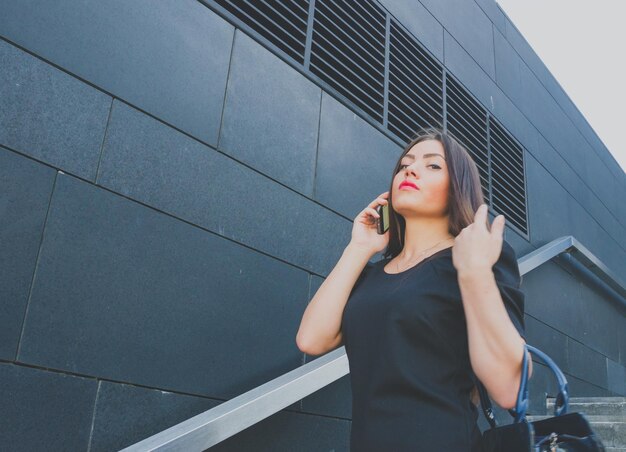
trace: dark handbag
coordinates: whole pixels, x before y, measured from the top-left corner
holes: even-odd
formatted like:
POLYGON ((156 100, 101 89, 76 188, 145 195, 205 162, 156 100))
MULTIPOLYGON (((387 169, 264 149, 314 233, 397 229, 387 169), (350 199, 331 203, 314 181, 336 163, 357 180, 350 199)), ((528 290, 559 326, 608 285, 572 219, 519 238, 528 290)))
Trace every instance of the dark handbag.
POLYGON ((492 428, 483 431, 481 444, 483 452, 505 451, 510 452, 569 451, 605 451, 605 447, 590 426, 583 413, 567 413, 569 397, 567 380, 562 372, 550 357, 535 347, 525 344, 520 388, 517 396, 516 407, 507 411, 514 417, 514 421, 511 425, 497 426, 490 399, 486 390, 478 378, 476 381, 484 414, 492 428), (528 359, 530 351, 547 364, 556 376, 559 384, 559 392, 555 402, 555 417, 529 422, 526 418, 526 411, 528 407, 528 359))

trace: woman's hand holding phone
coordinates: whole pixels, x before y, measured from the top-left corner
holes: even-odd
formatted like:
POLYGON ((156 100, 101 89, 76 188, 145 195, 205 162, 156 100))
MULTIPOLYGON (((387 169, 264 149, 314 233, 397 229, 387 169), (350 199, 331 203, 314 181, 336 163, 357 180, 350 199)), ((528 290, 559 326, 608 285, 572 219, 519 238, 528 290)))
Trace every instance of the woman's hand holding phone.
POLYGON ((381 214, 376 210, 382 206, 388 206, 388 200, 389 192, 387 191, 380 195, 358 214, 353 223, 352 237, 351 244, 371 251, 372 255, 383 250, 387 246, 389 239, 389 234, 388 230, 383 234, 379 234, 378 229, 378 223, 380 218, 382 221, 381 214))

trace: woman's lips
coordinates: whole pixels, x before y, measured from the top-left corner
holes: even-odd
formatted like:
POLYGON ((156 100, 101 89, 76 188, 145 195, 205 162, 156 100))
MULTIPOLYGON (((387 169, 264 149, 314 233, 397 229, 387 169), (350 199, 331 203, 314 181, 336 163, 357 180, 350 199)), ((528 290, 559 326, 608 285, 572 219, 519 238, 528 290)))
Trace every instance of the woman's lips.
POLYGON ((405 181, 400 184, 399 189, 401 190, 405 189, 410 190, 416 190, 414 191, 420 190, 414 184, 405 181))

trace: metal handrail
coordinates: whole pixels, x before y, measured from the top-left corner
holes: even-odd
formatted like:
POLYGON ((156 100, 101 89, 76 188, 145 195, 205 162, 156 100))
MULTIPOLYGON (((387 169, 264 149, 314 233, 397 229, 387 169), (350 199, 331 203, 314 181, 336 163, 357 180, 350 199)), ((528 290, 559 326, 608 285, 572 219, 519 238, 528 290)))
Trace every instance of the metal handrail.
MULTIPOLYGON (((342 346, 312 361, 232 399, 130 446, 121 451, 125 452, 148 451, 202 451, 224 440, 261 421, 348 374, 349 366, 345 348, 342 346)), ((626 308, 626 287, 606 265, 572 236, 565 236, 554 240, 517 260, 521 276, 558 256, 564 258, 564 262, 586 273, 590 272, 612 290, 618 301, 626 308)))

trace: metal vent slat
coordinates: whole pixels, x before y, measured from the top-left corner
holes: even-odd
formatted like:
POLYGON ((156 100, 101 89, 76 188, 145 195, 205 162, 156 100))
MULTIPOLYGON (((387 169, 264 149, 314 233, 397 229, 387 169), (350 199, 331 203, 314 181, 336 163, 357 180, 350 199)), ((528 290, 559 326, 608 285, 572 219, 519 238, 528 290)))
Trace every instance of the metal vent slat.
POLYGON ((366 19, 366 22, 373 25, 376 23, 384 29, 386 20, 386 11, 381 8, 375 3, 369 0, 365 1, 360 1, 356 2, 352 1, 345 2, 349 5, 358 5, 361 10, 371 18, 371 20, 366 19))
POLYGON ((316 83, 350 102, 364 114, 385 125, 390 132, 409 142, 420 128, 444 128, 467 149, 477 165, 481 186, 493 209, 506 215, 519 230, 527 233, 526 185, 523 147, 453 75, 409 32, 374 0, 316 0, 313 12, 310 0, 201 0, 242 29, 254 31, 260 41, 273 51, 293 58, 316 83))
MULTIPOLYGON (((417 75, 422 74, 421 70, 415 66, 411 69, 403 62, 396 58, 393 53, 390 62, 390 77, 393 77, 398 80, 402 80, 403 78, 409 83, 411 83, 410 75, 417 75)), ((442 95, 438 92, 430 85, 422 81, 421 77, 415 77, 416 81, 412 82, 422 92, 434 103, 440 105, 442 104, 442 95)), ((402 83, 407 89, 411 90, 412 89, 403 82, 402 83)), ((425 81, 433 82, 429 78, 424 77, 425 81)))
MULTIPOLYGON (((405 115, 397 116, 394 112, 396 108, 389 110, 389 114, 395 119, 394 124, 396 120, 400 122, 405 126, 410 127, 403 122, 406 120, 411 120, 411 118, 405 115)), ((430 117, 430 123, 428 119, 418 115, 418 119, 420 119, 422 123, 426 123, 427 127, 441 127, 441 124, 432 121, 434 118, 430 117)), ((409 135, 415 133, 420 127, 418 122, 412 121, 414 126, 410 126, 411 130, 409 131, 409 135)))
MULTIPOLYGON (((404 91, 400 90, 390 90, 389 96, 389 100, 392 104, 397 100, 399 101, 410 110, 415 108, 424 112, 430 117, 435 117, 439 116, 439 111, 433 109, 432 104, 430 105, 426 102, 418 102, 418 99, 411 99, 408 94, 404 91), (410 103, 411 105, 407 104, 410 103)), ((392 79, 396 79, 393 76, 392 79)))
POLYGON ((321 21, 317 24, 327 33, 322 33, 319 28, 315 32, 319 32, 319 36, 324 39, 325 42, 330 45, 352 63, 356 66, 360 63, 364 63, 371 68, 374 74, 378 74, 382 80, 371 78, 382 86, 384 83, 384 72, 381 72, 380 68, 376 68, 366 59, 362 55, 355 52, 351 48, 346 46, 342 41, 335 39, 335 44, 330 40, 336 36, 333 31, 327 27, 321 21), (358 59, 355 59, 346 53, 347 52, 351 53, 358 59), (336 44, 342 45, 343 51, 338 48, 336 44))
POLYGON ((371 20, 365 17, 353 7, 359 5, 358 1, 353 3, 350 2, 346 2, 341 4, 344 6, 336 5, 343 10, 344 7, 348 8, 352 11, 349 12, 344 10, 344 11, 349 17, 353 13, 357 15, 362 20, 358 22, 361 27, 364 28, 373 39, 378 39, 385 40, 385 33, 370 24, 372 19, 373 20, 378 23, 379 26, 383 31, 385 27, 385 20, 384 15, 381 21, 371 16, 367 11, 362 9, 363 12, 369 16, 371 20))
POLYGON ((466 130, 469 135, 473 137, 479 142, 485 142, 485 149, 486 147, 486 135, 482 135, 486 128, 486 120, 484 124, 478 123, 477 119, 468 113, 472 112, 462 109, 453 97, 448 97, 448 108, 454 112, 452 119, 456 121, 466 130))
POLYGON ((499 144, 503 146, 503 150, 506 150, 507 155, 514 160, 517 165, 523 165, 523 160, 519 153, 519 148, 509 140, 511 139, 502 134, 504 133, 497 127, 491 128, 491 132, 494 136, 498 140, 499 144))
POLYGON ((492 157, 492 185, 493 205, 496 210, 503 213, 514 224, 521 230, 527 233, 527 214, 525 180, 523 160, 523 150, 513 137, 495 118, 490 117, 489 123, 490 135, 490 149, 492 157))
POLYGON ((306 0, 302 2, 304 4, 300 5, 297 1, 293 0, 289 0, 289 3, 293 5, 293 6, 301 11, 302 11, 302 16, 305 21, 308 16, 308 0, 306 0))
MULTIPOLYGON (((311 61, 311 66, 312 72, 320 73, 323 77, 323 80, 330 84, 332 87, 352 101, 358 106, 364 110, 373 117, 382 119, 382 110, 380 112, 365 102, 359 97, 353 93, 352 89, 345 87, 351 85, 351 81, 342 74, 333 70, 325 61, 312 54, 311 61), (339 82, 327 74, 329 73, 335 73, 345 81, 339 82)), ((355 89, 362 92, 359 87, 354 86, 355 89)), ((366 97, 371 98, 367 94, 366 97)))
POLYGON ((495 151, 492 155, 492 161, 494 162, 504 169, 508 171, 513 178, 512 180, 522 193, 523 191, 523 174, 520 172, 518 167, 509 161, 504 158, 504 154, 500 154, 495 151))
MULTIPOLYGON (((355 73, 349 68, 339 59, 336 56, 322 48, 319 51, 328 57, 327 59, 319 58, 327 63, 331 59, 344 68, 353 77, 362 82, 358 84, 354 83, 350 78, 346 77, 345 73, 337 70, 337 68, 331 66, 327 66, 329 72, 339 75, 345 80, 347 84, 352 86, 368 98, 373 102, 376 102, 376 91, 372 89, 372 87, 357 74, 355 73), (368 92, 365 91, 366 88, 368 92)), ((312 57, 311 63, 313 67, 313 57, 320 57, 316 55, 312 57)))
MULTIPOLYGON (((430 74, 423 73, 434 83, 438 83, 442 80, 443 74, 443 69, 437 61, 420 48, 419 44, 412 42, 412 39, 400 28, 391 20, 391 35, 392 39, 390 43, 391 47, 398 51, 397 55, 400 57, 403 56, 409 56, 418 57, 422 67, 430 74), (398 45, 402 45, 403 49, 397 49, 398 45)), ((413 64, 414 67, 421 69, 417 64, 413 64)), ((441 97, 443 97, 443 93, 441 92, 441 97)))
POLYGON ((252 2, 243 0, 213 0, 216 4, 251 28, 302 65, 304 59, 308 12, 308 0, 306 4, 306 9, 303 14, 302 7, 287 0, 259 1, 252 2), (289 12, 289 17, 285 16, 289 12))
POLYGON ((389 56, 388 111, 388 118, 387 128, 408 141, 420 128, 435 127, 443 127, 443 68, 404 31, 391 20, 390 29, 389 56))
POLYGON ((482 142, 471 135, 468 135, 466 131, 454 118, 448 118, 448 124, 451 130, 455 131, 456 135, 462 137, 463 144, 469 144, 470 149, 468 149, 473 155, 473 157, 476 161, 477 164, 484 165, 485 171, 487 170, 488 165, 488 161, 487 152, 482 150, 484 149, 482 142), (479 153, 474 150, 477 149, 483 151, 479 153))
MULTIPOLYGON (((375 84, 379 90, 384 88, 384 81, 378 80, 372 77, 373 73, 367 74, 358 64, 339 49, 323 35, 321 34, 317 36, 320 40, 321 39, 335 51, 334 53, 327 50, 327 48, 321 48, 321 50, 356 76, 360 78, 364 85, 375 84), (364 81, 363 76, 368 79, 364 81), (343 56, 345 58, 339 58, 339 56, 343 56), (350 63, 350 67, 346 66, 350 63)), ((384 75, 379 73, 380 77, 384 77, 384 75)))
POLYGON ((341 33, 353 43, 364 51, 373 59, 384 58, 384 46, 382 48, 376 48, 371 42, 377 39, 384 42, 384 35, 377 38, 368 33, 366 30, 360 27, 371 39, 369 42, 362 38, 361 31, 356 29, 337 14, 339 11, 343 12, 340 8, 339 4, 335 4, 336 9, 333 10, 322 2, 319 2, 315 4, 321 8, 316 8, 315 14, 315 18, 318 19, 320 15, 326 18, 330 24, 334 25, 337 31, 341 33), (350 30, 352 34, 345 30, 334 20, 337 19, 350 30), (372 52, 379 54, 374 56, 372 52))
POLYGON ((518 209, 511 208, 511 199, 504 194, 496 187, 494 187, 494 197, 497 201, 499 206, 507 206, 503 208, 498 207, 497 211, 502 213, 506 215, 507 220, 513 220, 517 225, 521 224, 525 224, 524 218, 520 214, 518 209))
MULTIPOLYGON (((497 181, 499 185, 505 189, 513 196, 518 197, 524 197, 523 189, 520 189, 516 184, 510 183, 512 182, 510 178, 505 178, 493 177, 495 183, 497 181)), ((500 165, 496 164, 492 158, 492 173, 495 172, 499 174, 505 173, 507 172, 507 168, 500 165)))
POLYGON ((450 84, 447 88, 448 90, 448 103, 452 101, 460 112, 466 112, 471 114, 468 119, 473 120, 475 124, 475 129, 480 133, 486 133, 487 121, 487 114, 485 109, 466 97, 466 94, 460 92, 460 88, 450 84), (481 112, 480 117, 476 116, 476 111, 481 112))
MULTIPOLYGON (((361 24, 355 19, 355 15, 349 16, 345 12, 352 9, 348 4, 350 0, 317 0, 315 4, 316 8, 314 13, 310 67, 310 71, 339 92, 377 120, 383 123, 384 104, 385 44, 385 25, 370 19, 367 26, 379 32, 380 37, 376 38, 361 24)), ((363 11, 370 0, 365 0, 358 3, 363 11)))
POLYGON ((456 137, 459 142, 465 146, 477 165, 482 176, 488 183, 488 164, 486 155, 481 155, 473 150, 478 147, 475 143, 473 143, 465 137, 462 131, 455 127, 453 123, 448 123, 450 126, 450 132, 456 137), (472 144, 469 146, 465 145, 469 142, 472 144))

